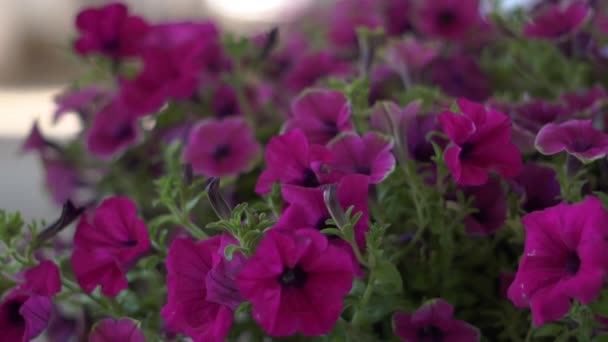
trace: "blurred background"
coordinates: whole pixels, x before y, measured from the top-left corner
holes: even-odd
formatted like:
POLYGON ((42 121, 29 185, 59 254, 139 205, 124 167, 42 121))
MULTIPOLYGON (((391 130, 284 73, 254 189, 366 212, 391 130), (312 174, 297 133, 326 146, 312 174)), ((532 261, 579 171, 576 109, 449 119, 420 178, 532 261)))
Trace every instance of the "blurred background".
MULTIPOLYGON (((26 218, 41 218, 52 220, 57 214, 57 208, 49 200, 44 190, 42 169, 35 155, 21 156, 19 152, 21 141, 30 129, 33 121, 38 119, 44 134, 57 138, 67 136, 77 130, 77 121, 67 117, 55 126, 50 123, 53 110, 53 96, 62 90, 79 71, 69 52, 70 41, 74 37, 73 20, 81 8, 110 2, 99 0, 0 0, 0 208, 12 211, 20 210, 26 218)), ((331 0, 133 0, 125 1, 133 11, 153 22, 171 19, 195 19, 205 17, 215 18, 225 30, 250 32, 254 29, 262 30, 282 21, 287 21, 301 11, 317 3, 324 3, 331 0)), ((501 0, 501 7, 508 9, 531 2, 533 0, 501 0)))

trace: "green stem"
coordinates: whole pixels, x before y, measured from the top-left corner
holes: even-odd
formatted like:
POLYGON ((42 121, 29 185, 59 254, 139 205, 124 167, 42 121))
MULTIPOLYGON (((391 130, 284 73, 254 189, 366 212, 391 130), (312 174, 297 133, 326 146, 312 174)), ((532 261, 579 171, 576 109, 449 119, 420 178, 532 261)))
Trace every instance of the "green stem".
POLYGON ((375 274, 373 268, 370 273, 367 285, 362 297, 359 303, 357 310, 354 315, 352 320, 352 324, 359 327, 364 324, 363 317, 363 313, 362 315, 363 310, 366 306, 370 299, 373 292, 373 283, 375 279, 375 274))

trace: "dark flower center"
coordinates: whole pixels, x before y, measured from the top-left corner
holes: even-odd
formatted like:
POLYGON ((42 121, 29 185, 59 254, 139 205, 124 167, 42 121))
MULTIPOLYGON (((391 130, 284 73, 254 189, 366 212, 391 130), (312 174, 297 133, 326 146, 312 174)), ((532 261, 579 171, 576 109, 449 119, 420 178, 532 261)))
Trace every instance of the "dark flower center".
POLYGON ((578 271, 579 270, 581 261, 578 255, 575 251, 571 251, 568 255, 566 259, 565 266, 566 272, 571 275, 575 275, 578 271))
POLYGON ((216 147, 216 148, 213 154, 213 159, 217 161, 224 159, 230 155, 231 149, 230 145, 226 144, 221 144, 216 147))
POLYGON ((128 139, 132 136, 133 136, 133 129, 132 125, 124 123, 118 126, 117 127, 112 133, 112 137, 116 140, 120 141, 128 139))
POLYGON ((315 173, 312 169, 308 168, 303 171, 303 176, 300 182, 302 186, 307 187, 313 188, 319 186, 319 182, 315 173))
POLYGON ((477 221, 482 224, 487 222, 490 218, 486 210, 479 210, 478 211, 472 214, 473 218, 477 221))
POLYGON ((369 166, 357 166, 356 171, 358 173, 366 175, 370 175, 371 174, 371 170, 369 166))
POLYGON ((444 27, 453 25, 456 21, 457 17, 451 9, 444 9, 438 13, 437 18, 439 25, 444 27))
POLYGON ((306 282, 307 278, 306 272, 298 265, 293 268, 285 268, 283 272, 279 277, 279 281, 284 287, 293 288, 302 288, 306 282))
POLYGON ((133 247, 137 245, 137 241, 135 240, 128 240, 123 242, 123 246, 128 247, 133 247))
POLYGON ((232 101, 226 101, 219 106, 218 106, 216 114, 219 118, 227 117, 232 115, 237 114, 238 111, 236 103, 232 101))
POLYGON ((23 303, 19 301, 14 300, 5 304, 6 306, 6 318, 11 325, 16 325, 20 326, 25 324, 25 320, 19 311, 23 303))
POLYGON ((339 130, 336 122, 328 121, 324 121, 323 123, 325 131, 326 131, 328 135, 334 136, 338 134, 339 132, 339 130))
MULTIPOLYGON (((328 214, 319 218, 314 227, 318 230, 320 231, 327 228, 338 228, 334 225, 328 225, 327 226, 326 221, 331 218, 328 214)), ((338 236, 333 234, 330 234, 326 237, 330 240, 336 239, 339 238, 338 236)))
POLYGON ((585 141, 581 139, 578 139, 574 141, 572 145, 572 149, 576 152, 582 152, 586 151, 592 147, 592 145, 589 141, 585 141))
POLYGON ((112 39, 104 42, 102 48, 104 52, 113 52, 119 49, 120 43, 117 39, 112 39))
POLYGON ((474 145, 472 143, 468 142, 467 142, 462 145, 461 146, 461 150, 459 156, 461 160, 466 160, 470 158, 473 152, 474 145))
POLYGON ((445 336, 442 330, 436 326, 432 325, 430 325, 422 328, 418 330, 417 335, 420 341, 437 342, 443 342, 445 337, 445 336))

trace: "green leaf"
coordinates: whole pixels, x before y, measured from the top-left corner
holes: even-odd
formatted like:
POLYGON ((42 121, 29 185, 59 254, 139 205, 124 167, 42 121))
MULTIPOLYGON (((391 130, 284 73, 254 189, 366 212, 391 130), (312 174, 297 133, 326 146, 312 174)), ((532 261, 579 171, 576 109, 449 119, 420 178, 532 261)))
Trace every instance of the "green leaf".
POLYGON ((229 261, 233 259, 234 253, 242 249, 240 247, 236 245, 227 245, 224 250, 224 254, 225 258, 229 261))
POLYGON ((10 240, 22 232, 23 227, 24 223, 19 212, 12 213, 8 213, 0 209, 0 240, 8 244, 10 240))
POLYGON ((542 326, 537 329, 533 333, 535 337, 550 337, 557 336, 560 334, 564 327, 563 326, 556 323, 550 323, 542 326))
POLYGON ((377 262, 373 271, 375 275, 375 280, 373 285, 376 292, 380 294, 397 294, 403 292, 403 285, 401 275, 395 265, 389 261, 384 259, 379 259, 377 262))

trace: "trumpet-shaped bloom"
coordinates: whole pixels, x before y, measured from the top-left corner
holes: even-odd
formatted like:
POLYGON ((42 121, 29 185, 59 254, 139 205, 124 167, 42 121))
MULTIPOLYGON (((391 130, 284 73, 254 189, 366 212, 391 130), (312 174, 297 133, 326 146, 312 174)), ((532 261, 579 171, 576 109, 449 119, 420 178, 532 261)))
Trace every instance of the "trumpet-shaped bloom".
POLYGON ((26 342, 32 340, 42 333, 47 326, 51 316, 52 308, 52 302, 49 296, 42 295, 38 295, 16 289, 10 292, 0 304, 0 332, 2 332, 2 341, 26 342))
POLYGON ((150 240, 145 223, 137 217, 137 208, 131 200, 125 197, 112 197, 105 200, 95 211, 93 215, 84 214, 77 227, 74 239, 74 249, 71 259, 71 263, 80 286, 87 292, 91 292, 97 285, 101 285, 103 294, 114 298, 122 289, 127 287, 126 272, 131 264, 150 248, 150 240))
POLYGON ((332 157, 329 163, 329 167, 332 174, 338 178, 350 174, 362 174, 370 177, 370 182, 376 184, 381 182, 393 171, 395 164, 395 159, 391 151, 393 143, 374 132, 368 132, 362 137, 355 134, 346 134, 337 140, 332 142, 329 147, 332 157))
POLYGON ((266 168, 262 173, 258 179, 255 190, 259 194, 270 193, 273 183, 292 184, 308 187, 316 187, 321 184, 320 175, 320 169, 323 163, 328 161, 330 156, 329 152, 323 145, 310 145, 302 130, 296 129, 272 138, 267 146, 265 154, 266 168))
POLYGON ((395 334, 405 341, 412 342, 443 341, 466 342, 474 342, 479 341, 480 335, 477 329, 464 321, 453 318, 453 307, 447 302, 441 299, 436 299, 426 303, 413 313, 398 312, 393 315, 393 319, 395 334))
POLYGON ((416 17, 415 25, 422 33, 433 36, 454 40, 460 40, 465 38, 470 34, 472 29, 479 25, 480 20, 479 11, 479 0, 437 0, 433 1, 421 1, 416 11, 416 17))
POLYGON ((24 271, 23 274, 24 282, 19 287, 20 290, 25 292, 43 296, 52 296, 61 291, 61 281, 59 269, 54 262, 47 260, 42 260, 39 264, 24 271))
POLYGON ((126 149, 137 141, 139 134, 139 129, 136 117, 132 113, 121 98, 115 98, 112 102, 107 105, 96 114, 92 124, 87 133, 86 141, 88 150, 92 153, 101 158, 109 158, 118 153, 126 149))
POLYGON ((326 144, 340 133, 346 131, 351 131, 353 126, 350 120, 351 112, 350 104, 344 95, 340 92, 332 90, 325 90, 319 89, 317 90, 307 91, 294 101, 291 108, 292 116, 287 123, 287 130, 300 129, 306 136, 311 144, 326 144))
POLYGON ((494 171, 506 178, 513 178, 521 172, 522 162, 519 150, 511 141, 511 123, 508 117, 493 109, 486 110, 482 105, 463 99, 459 99, 458 104, 463 114, 458 114, 447 111, 440 114, 440 120, 443 130, 452 141, 445 151, 445 161, 457 183, 461 185, 482 185, 487 181, 489 172, 494 171))
POLYGON ((89 335, 89 342, 108 342, 112 341, 135 342, 145 342, 146 340, 143 333, 136 322, 128 318, 115 319, 111 318, 106 318, 96 323, 89 335))
POLYGON ((260 152, 260 146, 255 139, 252 129, 243 119, 237 117, 220 120, 210 119, 203 120, 193 128, 184 152, 184 159, 192 166, 195 173, 213 177, 236 175, 246 170, 260 152))
POLYGON ((603 209, 601 201, 593 197, 589 197, 582 202, 575 204, 562 204, 526 215, 522 220, 526 231, 526 238, 524 252, 515 279, 508 290, 508 297, 517 307, 531 307, 533 321, 536 326, 558 319, 567 313, 572 299, 576 299, 585 305, 595 299, 603 287, 608 270, 608 256, 605 252, 608 247, 608 213, 603 209))
POLYGON ((582 1, 574 1, 567 7, 557 3, 548 7, 547 10, 537 16, 529 23, 524 28, 524 34, 529 37, 542 38, 557 38, 572 33, 581 26, 589 14, 590 10, 587 4, 582 1))
POLYGON ((232 324, 234 314, 233 310, 243 301, 236 289, 235 279, 244 260, 244 256, 237 252, 229 263, 224 257, 224 248, 230 244, 237 244, 235 240, 227 235, 223 235, 196 242, 188 238, 176 238, 171 245, 167 259, 167 276, 168 298, 167 303, 161 311, 161 315, 171 330, 188 335, 196 342, 209 341, 224 341, 232 324))
POLYGON ((507 216, 507 197, 498 179, 492 178, 482 186, 468 187, 464 190, 465 194, 474 197, 473 205, 478 211, 465 218, 465 224, 467 228, 467 232, 474 235, 488 235, 493 233, 500 229, 505 223, 507 216))
POLYGON ((301 229, 296 231, 268 230, 253 256, 246 262, 237 279, 241 294, 253 304, 253 317, 267 333, 274 337, 289 336, 300 333, 306 336, 317 336, 326 334, 333 328, 341 313, 343 305, 343 299, 351 289, 354 278, 351 259, 347 252, 329 243, 326 237, 315 229, 301 229))
POLYGON ((535 144, 538 151, 543 154, 548 155, 556 154, 565 151, 584 162, 591 161, 604 157, 608 152, 608 134, 593 128, 591 120, 571 120, 560 124, 555 124, 551 123, 544 126, 539 132, 536 138, 535 144))
POLYGON ((556 172, 551 168, 537 164, 531 163, 526 163, 523 167, 520 175, 513 179, 512 183, 515 188, 524 198, 522 205, 522 209, 528 213, 534 211, 541 210, 556 205, 560 202, 559 197, 561 193, 560 185, 557 179, 556 172))
POLYGON ((82 55, 93 53, 100 53, 112 58, 117 59, 124 57, 136 55, 142 39, 148 31, 149 27, 147 23, 140 17, 129 15, 127 7, 123 4, 119 3, 112 3, 102 7, 96 8, 88 8, 79 13, 76 19, 76 26, 80 34, 74 45, 77 52, 82 55))

